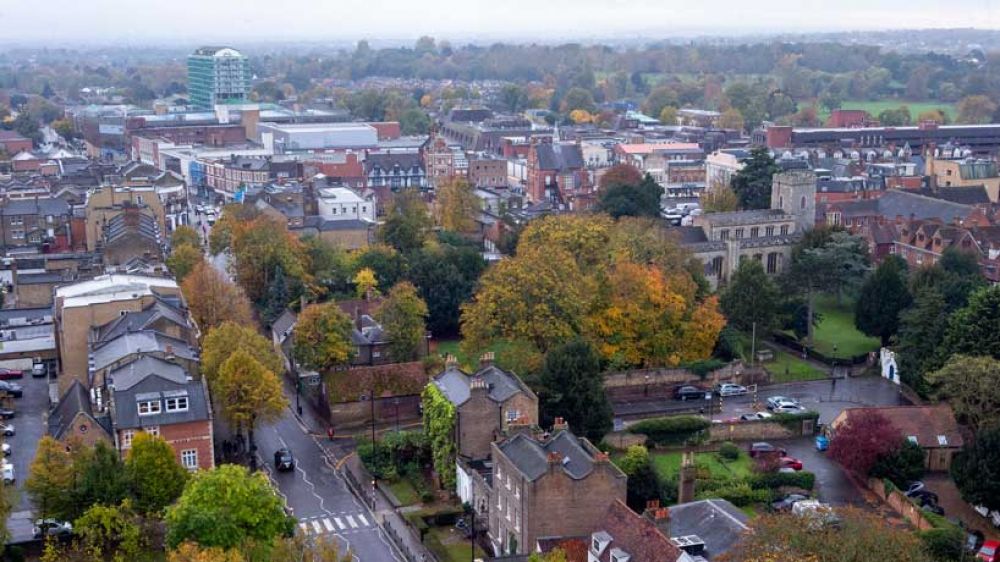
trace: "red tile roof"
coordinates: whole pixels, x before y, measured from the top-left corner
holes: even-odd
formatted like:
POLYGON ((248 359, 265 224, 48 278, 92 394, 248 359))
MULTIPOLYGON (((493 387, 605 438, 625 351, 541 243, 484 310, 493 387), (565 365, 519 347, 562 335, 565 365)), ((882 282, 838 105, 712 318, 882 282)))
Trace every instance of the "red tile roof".
POLYGON ((630 555, 629 562, 675 562, 683 553, 657 527, 652 521, 634 512, 621 500, 617 500, 609 506, 600 527, 594 531, 605 531, 612 537, 612 541, 601 557, 602 561, 611 558, 609 553, 612 548, 619 548, 630 555))
POLYGON ((929 406, 905 406, 861 408, 850 408, 844 411, 844 415, 849 418, 852 414, 868 410, 876 412, 886 417, 906 438, 915 437, 919 445, 925 448, 944 448, 963 447, 964 441, 959 426, 950 407, 944 404, 929 406), (943 443, 939 437, 943 437, 943 443))

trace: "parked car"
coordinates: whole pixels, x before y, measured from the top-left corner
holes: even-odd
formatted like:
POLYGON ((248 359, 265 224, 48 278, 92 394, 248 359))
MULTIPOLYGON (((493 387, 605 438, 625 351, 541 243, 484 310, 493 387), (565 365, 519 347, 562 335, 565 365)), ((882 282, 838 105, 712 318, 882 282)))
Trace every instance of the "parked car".
POLYGON ((704 399, 706 395, 706 391, 700 388, 693 386, 681 386, 674 389, 674 399, 685 401, 692 399, 698 400, 699 399, 704 399))
POLYGON ((289 471, 294 470, 295 462, 292 452, 287 448, 282 448, 274 452, 274 462, 275 468, 279 471, 289 471))
POLYGON ((804 407, 798 404, 782 404, 772 409, 773 413, 792 414, 805 414, 808 410, 804 407))
POLYGON ((13 424, 0 423, 0 432, 2 432, 4 436, 9 437, 15 435, 15 428, 13 424))
POLYGON ((22 370, 18 370, 5 368, 0 368, 0 380, 17 379, 23 378, 24 374, 22 370))
POLYGON ((769 418, 773 417, 773 414, 766 412, 756 412, 754 413, 741 415, 739 419, 742 421, 754 421, 765 420, 769 418))
POLYGON ((776 447, 769 443, 765 442, 758 442, 750 444, 749 455, 753 458, 760 456, 771 454, 776 454, 781 457, 786 456, 787 452, 783 449, 776 447))
POLYGON ((799 405, 798 401, 794 400, 794 399, 782 396, 775 396, 767 399, 766 405, 768 410, 774 410, 777 408, 785 406, 797 406, 799 405))
POLYGON ((195 207, 195 211, 198 215, 205 212, 205 206, 201 204, 197 204, 195 207))
POLYGON ((15 417, 16 413, 15 410, 6 408, 0 408, 0 419, 6 420, 15 417))
POLYGON ((800 494, 789 494, 777 501, 771 503, 771 508, 775 511, 790 511, 795 503, 801 501, 810 499, 808 495, 800 494))
POLYGON ((925 505, 929 503, 933 504, 937 504, 939 500, 938 495, 928 490, 921 490, 908 495, 908 496, 918 501, 921 505, 925 505))
POLYGON ((31 373, 32 377, 38 378, 47 376, 48 371, 45 363, 40 360, 36 360, 33 364, 31 373))
POLYGON ((0 466, 0 474, 2 474, 3 483, 6 485, 12 485, 16 482, 16 478, 15 471, 13 464, 4 461, 0 466))
POLYGON ((981 531, 975 530, 971 530, 966 533, 966 539, 964 547, 967 552, 976 553, 985 542, 985 536, 981 531))
POLYGON ((71 523, 66 521, 61 521, 54 519, 37 519, 33 527, 33 535, 37 540, 46 536, 60 536, 72 534, 73 528, 71 523))
POLYGON ((3 443, 0 447, 2 451, 3 456, 10 456, 12 453, 12 449, 10 444, 8 443, 3 443))
POLYGON ((796 471, 802 470, 803 466, 802 462, 798 459, 794 457, 783 456, 779 460, 779 466, 782 468, 790 468, 796 471))
POLYGON ((748 393, 748 389, 744 386, 730 383, 725 383, 718 386, 717 391, 719 395, 724 397, 745 395, 748 393))
POLYGON ((904 491, 904 495, 908 497, 918 492, 925 490, 925 484, 921 481, 915 481, 909 483, 904 491))
POLYGON ((4 380, 0 380, 0 391, 5 392, 11 396, 18 398, 23 397, 23 387, 19 384, 12 382, 4 380))
POLYGON ((998 550, 1000 550, 1000 541, 994 540, 988 540, 990 541, 985 541, 977 554, 977 558, 981 561, 986 562, 996 562, 1000 561, 998 557, 998 550))

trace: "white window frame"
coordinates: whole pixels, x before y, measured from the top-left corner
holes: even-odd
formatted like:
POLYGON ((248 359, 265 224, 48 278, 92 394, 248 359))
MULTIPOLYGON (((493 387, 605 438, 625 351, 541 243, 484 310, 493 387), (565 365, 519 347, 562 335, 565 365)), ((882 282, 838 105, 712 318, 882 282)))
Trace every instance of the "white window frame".
POLYGON ((181 464, 183 467, 189 470, 195 470, 199 468, 198 461, 198 453, 197 449, 185 449, 180 452, 181 464))
POLYGON ((122 449, 127 449, 131 447, 134 436, 134 431, 130 429, 128 430, 123 430, 121 433, 121 445, 122 449))
POLYGON ((149 435, 159 437, 160 435, 160 426, 150 426, 142 429, 143 431, 149 435))
POLYGON ((160 400, 158 399, 154 400, 141 401, 137 403, 138 414, 141 416, 154 415, 162 413, 162 406, 160 400), (146 410, 144 413, 144 405, 146 410))
POLYGON ((169 397, 165 398, 165 411, 169 413, 178 412, 183 412, 189 410, 189 400, 188 396, 178 396, 174 397, 169 397))

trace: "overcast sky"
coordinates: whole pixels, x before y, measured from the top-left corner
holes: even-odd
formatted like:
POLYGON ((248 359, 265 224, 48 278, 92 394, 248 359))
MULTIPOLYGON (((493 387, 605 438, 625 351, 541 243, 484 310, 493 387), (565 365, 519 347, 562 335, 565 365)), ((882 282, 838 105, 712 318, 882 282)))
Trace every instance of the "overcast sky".
POLYGON ((966 27, 1000 28, 995 0, 492 0, 42 0, 0 0, 0 41, 24 41, 52 43, 125 41, 136 44, 155 43, 212 43, 257 40, 306 40, 407 39, 427 34, 456 41, 483 39, 551 40, 668 35, 720 34, 868 29, 966 27))

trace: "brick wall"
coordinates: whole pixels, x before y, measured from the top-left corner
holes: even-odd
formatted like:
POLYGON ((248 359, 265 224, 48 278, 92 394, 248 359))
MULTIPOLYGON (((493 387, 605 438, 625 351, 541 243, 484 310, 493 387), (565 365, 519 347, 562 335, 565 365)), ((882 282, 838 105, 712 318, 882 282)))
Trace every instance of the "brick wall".
POLYGON ((486 458, 490 453, 491 444, 499 433, 501 428, 501 412, 498 404, 488 397, 486 388, 473 388, 469 399, 458 408, 456 426, 458 452, 463 456, 474 459, 486 458))
POLYGON ((210 420, 167 425, 160 427, 160 434, 175 450, 177 460, 180 464, 182 451, 193 449, 197 451, 198 469, 208 469, 214 467, 214 451, 212 439, 212 430, 210 420))
POLYGON ((867 482, 867 487, 886 504, 921 531, 930 529, 934 526, 924 517, 921 509, 907 498, 898 490, 893 490, 887 494, 883 480, 871 478, 867 482))
POLYGON ((713 423, 709 430, 709 440, 714 442, 725 441, 746 441, 775 440, 793 438, 812 434, 813 424, 812 420, 804 420, 802 425, 796 430, 777 422, 761 421, 754 421, 731 423, 713 423))

